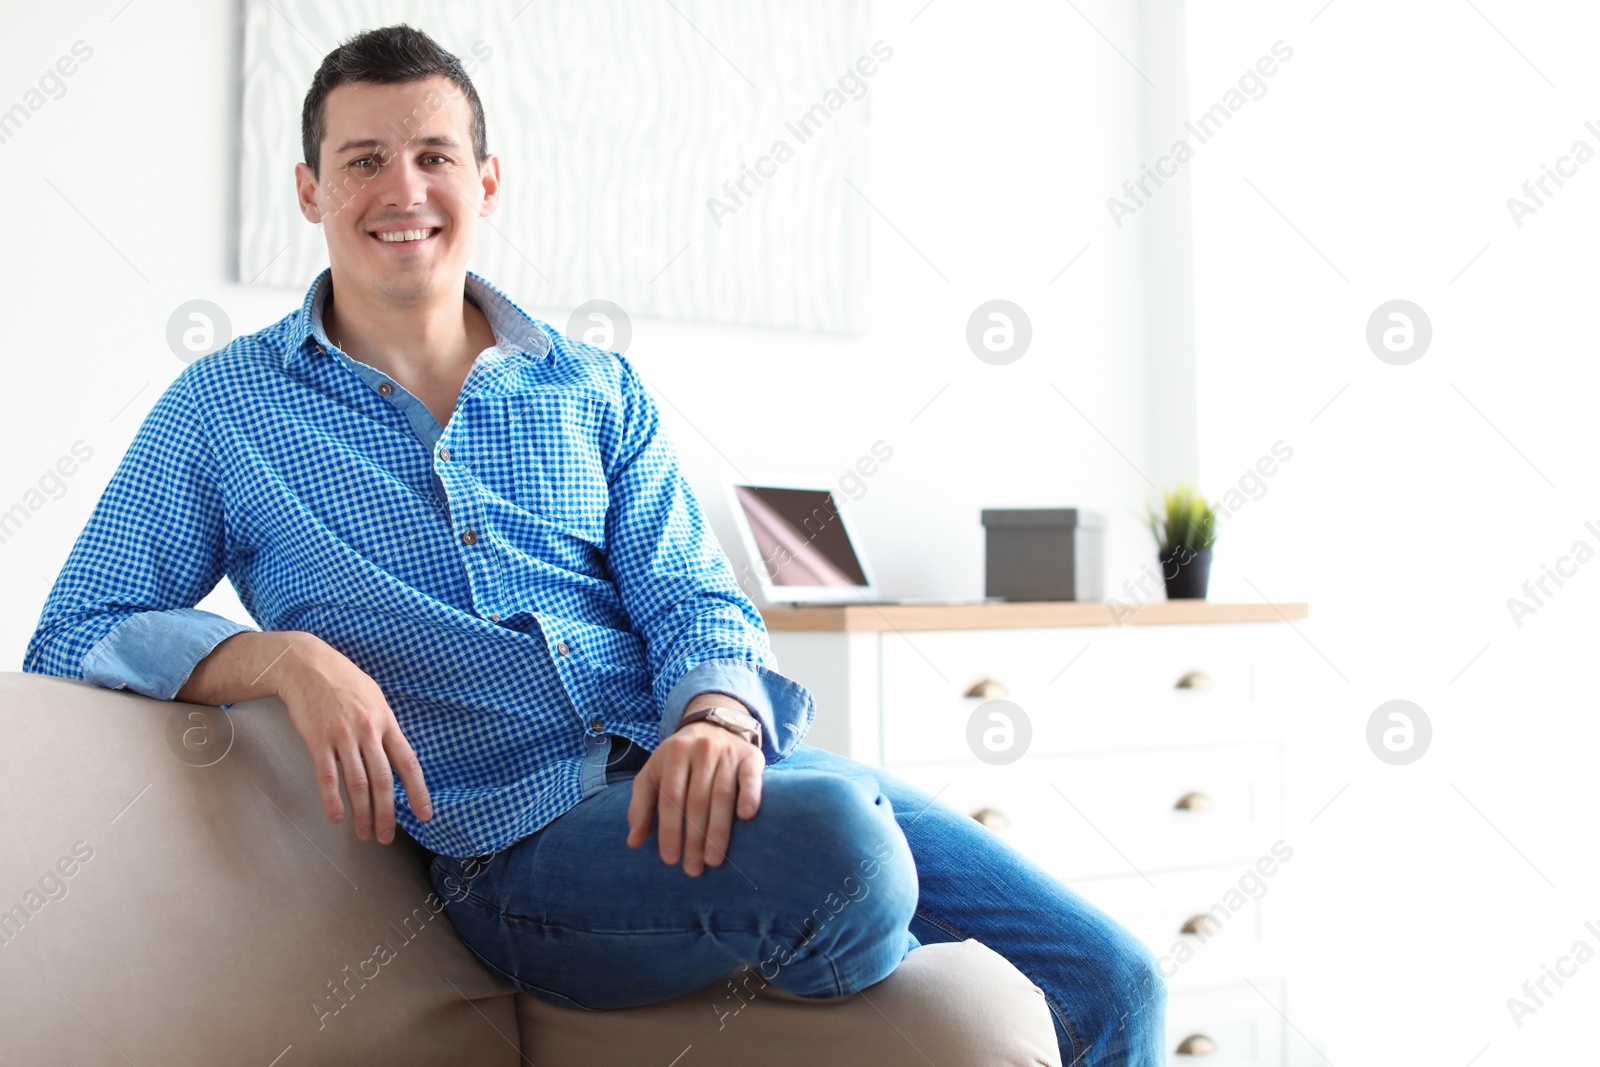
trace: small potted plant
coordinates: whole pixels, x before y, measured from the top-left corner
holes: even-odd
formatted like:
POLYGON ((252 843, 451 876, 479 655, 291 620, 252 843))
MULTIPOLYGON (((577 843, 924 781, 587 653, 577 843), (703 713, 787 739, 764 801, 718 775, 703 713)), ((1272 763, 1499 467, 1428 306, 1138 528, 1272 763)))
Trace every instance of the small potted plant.
POLYGON ((1147 508, 1148 523, 1157 542, 1168 599, 1202 599, 1206 597, 1213 546, 1216 538, 1216 511, 1198 492, 1188 485, 1181 484, 1164 493, 1161 510, 1147 508))

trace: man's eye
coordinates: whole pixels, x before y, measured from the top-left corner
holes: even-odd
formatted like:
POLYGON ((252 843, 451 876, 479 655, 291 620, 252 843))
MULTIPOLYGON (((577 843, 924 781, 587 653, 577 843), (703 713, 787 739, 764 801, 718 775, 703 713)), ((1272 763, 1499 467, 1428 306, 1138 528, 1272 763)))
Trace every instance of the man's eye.
MULTIPOLYGON (((383 161, 379 160, 374 157, 368 156, 352 161, 351 166, 357 169, 370 169, 365 164, 373 163, 379 166, 383 165, 383 161)), ((431 154, 425 159, 432 160, 437 160, 444 163, 449 163, 448 158, 438 154, 431 154)))

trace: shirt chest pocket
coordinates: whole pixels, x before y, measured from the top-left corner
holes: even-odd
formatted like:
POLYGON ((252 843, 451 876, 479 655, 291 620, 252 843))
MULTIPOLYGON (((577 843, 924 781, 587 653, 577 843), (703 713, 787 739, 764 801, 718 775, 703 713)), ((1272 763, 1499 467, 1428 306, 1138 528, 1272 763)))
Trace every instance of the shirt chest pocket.
POLYGON ((601 538, 610 494, 601 454, 603 404, 599 399, 581 394, 537 392, 506 398, 510 447, 508 459, 509 491, 514 503, 534 516, 593 540, 601 538))

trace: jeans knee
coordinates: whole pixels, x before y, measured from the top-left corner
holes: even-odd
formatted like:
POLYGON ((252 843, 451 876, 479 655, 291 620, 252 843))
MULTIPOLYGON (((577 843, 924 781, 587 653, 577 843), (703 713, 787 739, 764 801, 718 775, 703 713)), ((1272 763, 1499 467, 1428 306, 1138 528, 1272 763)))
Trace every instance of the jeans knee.
POLYGON ((912 919, 918 896, 917 876, 911 853, 888 800, 870 780, 827 774, 795 774, 785 788, 775 792, 764 790, 762 810, 775 800, 772 813, 797 845, 797 884, 791 888, 806 905, 807 925, 820 925, 847 909, 853 912, 849 925, 866 937, 903 937, 912 919))
POLYGON ((1114 947, 1105 960, 1105 980, 1110 989, 1109 1003, 1112 1007, 1105 1021, 1111 1027, 1125 1030, 1136 1035, 1146 1034, 1154 1030, 1158 1035, 1164 1032, 1167 997, 1167 987, 1164 975, 1152 952, 1141 942, 1119 930, 1119 936, 1113 940, 1114 947))

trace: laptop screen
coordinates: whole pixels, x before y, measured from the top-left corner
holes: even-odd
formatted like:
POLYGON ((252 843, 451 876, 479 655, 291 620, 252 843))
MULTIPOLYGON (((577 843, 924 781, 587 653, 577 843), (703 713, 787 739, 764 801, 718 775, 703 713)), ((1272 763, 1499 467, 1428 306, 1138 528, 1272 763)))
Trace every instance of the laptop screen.
POLYGON ((868 582, 829 490, 779 488, 737 485, 734 490, 772 585, 790 587, 866 587, 868 582))

